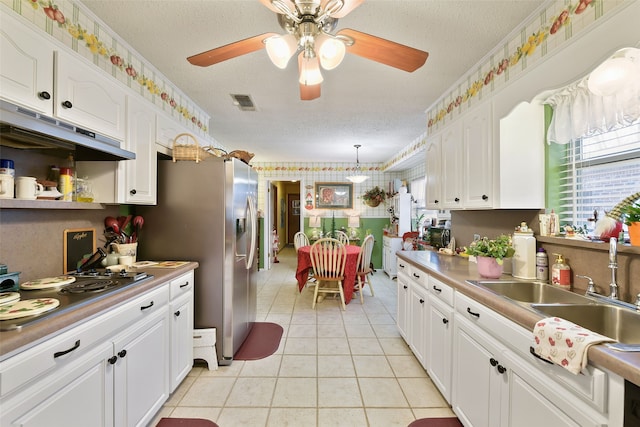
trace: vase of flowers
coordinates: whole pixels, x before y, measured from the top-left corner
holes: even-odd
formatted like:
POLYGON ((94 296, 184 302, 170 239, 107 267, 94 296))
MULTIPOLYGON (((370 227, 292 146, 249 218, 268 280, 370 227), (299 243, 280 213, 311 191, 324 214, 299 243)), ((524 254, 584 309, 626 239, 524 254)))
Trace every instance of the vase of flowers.
POLYGON ((371 189, 366 191, 362 196, 363 202, 367 205, 371 207, 377 207, 380 203, 384 202, 386 198, 386 192, 377 186, 376 186, 371 189))
POLYGON ((485 237, 479 240, 473 242, 466 248, 465 253, 476 257, 477 261, 478 272, 482 277, 496 279, 502 275, 504 268, 504 258, 509 258, 513 256, 515 252, 510 239, 508 235, 501 235, 494 239, 489 239, 485 237))

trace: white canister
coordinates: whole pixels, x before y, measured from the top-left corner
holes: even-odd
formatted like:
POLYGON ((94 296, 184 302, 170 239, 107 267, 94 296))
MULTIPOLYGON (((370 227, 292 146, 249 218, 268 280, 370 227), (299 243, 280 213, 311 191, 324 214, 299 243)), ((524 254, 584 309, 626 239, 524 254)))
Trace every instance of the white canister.
POLYGON ((513 259, 513 269, 512 276, 523 279, 536 279, 536 240, 532 232, 528 231, 529 232, 514 232, 513 239, 513 245, 515 252, 513 259))
POLYGON ((7 174, 0 174, 0 199, 14 199, 14 179, 13 175, 7 174))
POLYGON ((44 187, 36 181, 36 177, 27 177, 24 176, 15 178, 15 193, 16 199, 35 200, 40 193, 44 191, 44 187))

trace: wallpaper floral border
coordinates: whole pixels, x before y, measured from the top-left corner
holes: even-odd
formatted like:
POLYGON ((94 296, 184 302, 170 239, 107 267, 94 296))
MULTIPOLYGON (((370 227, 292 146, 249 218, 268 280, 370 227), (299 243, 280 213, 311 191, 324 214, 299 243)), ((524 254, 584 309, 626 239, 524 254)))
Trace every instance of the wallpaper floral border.
POLYGON ((430 134, 443 126, 449 117, 471 107, 474 101, 506 85, 511 79, 524 72, 534 64, 543 60, 545 56, 560 47, 606 14, 617 8, 623 3, 634 0, 559 0, 552 3, 524 25, 513 39, 498 46, 488 55, 487 59, 472 70, 453 88, 427 111, 427 133, 430 134))
POLYGON ((205 133, 208 129, 209 116, 163 76, 150 64, 80 4, 70 0, 0 0, 14 11, 33 23, 38 28, 89 60, 118 80, 134 90, 172 116, 181 118, 187 126, 205 133))

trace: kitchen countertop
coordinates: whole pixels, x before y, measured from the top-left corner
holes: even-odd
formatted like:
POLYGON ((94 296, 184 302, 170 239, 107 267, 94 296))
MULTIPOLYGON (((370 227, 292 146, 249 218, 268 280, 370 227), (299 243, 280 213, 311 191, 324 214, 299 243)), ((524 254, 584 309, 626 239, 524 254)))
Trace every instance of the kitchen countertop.
POLYGON ((21 330, 0 332, 0 361, 4 360, 29 348, 80 323, 103 313, 112 308, 173 279, 198 267, 198 262, 190 262, 174 269, 145 267, 144 272, 153 275, 153 278, 131 286, 107 296, 95 302, 80 306, 77 308, 53 317, 49 320, 25 326, 21 330))
MULTIPOLYGON (((470 297, 520 325, 532 331, 537 321, 545 317, 544 315, 534 312, 515 302, 509 300, 481 287, 466 283, 466 280, 480 280, 484 279, 477 273, 477 267, 475 263, 469 262, 467 258, 443 255, 430 251, 398 251, 397 256, 413 265, 424 268, 436 278, 450 285, 460 292, 470 297)), ((593 345, 588 352, 589 361, 614 373, 639 386, 640 386, 640 352, 622 352, 611 349, 603 345, 593 345)), ((502 279, 512 279, 511 275, 503 275, 502 279)))

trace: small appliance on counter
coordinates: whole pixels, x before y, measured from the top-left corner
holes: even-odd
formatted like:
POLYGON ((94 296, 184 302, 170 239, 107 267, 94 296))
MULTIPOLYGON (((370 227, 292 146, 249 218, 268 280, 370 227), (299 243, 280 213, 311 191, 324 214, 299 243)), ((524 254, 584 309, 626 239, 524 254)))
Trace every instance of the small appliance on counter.
POLYGON ((451 231, 449 228, 441 227, 429 227, 428 235, 429 237, 429 245, 437 249, 443 248, 448 246, 450 242, 451 238, 451 231))
POLYGON ((15 291, 19 290, 19 276, 20 272, 8 272, 8 267, 4 264, 0 264, 0 292, 8 292, 15 291))

